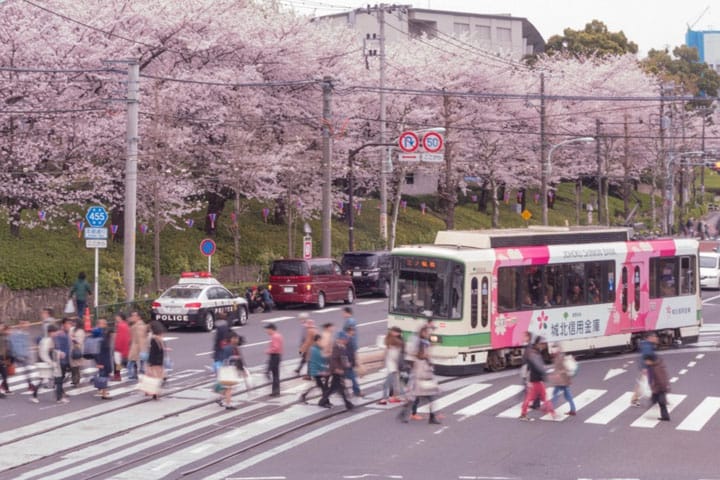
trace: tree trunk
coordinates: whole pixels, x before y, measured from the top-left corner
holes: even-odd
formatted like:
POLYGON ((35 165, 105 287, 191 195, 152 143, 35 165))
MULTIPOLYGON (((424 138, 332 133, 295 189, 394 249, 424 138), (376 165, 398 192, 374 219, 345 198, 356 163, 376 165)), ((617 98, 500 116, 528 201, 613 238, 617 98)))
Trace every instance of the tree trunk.
POLYGON ((492 222, 491 224, 493 228, 499 228, 499 222, 500 204, 498 196, 499 196, 499 188, 500 188, 494 180, 490 180, 490 185, 492 196, 492 222))
MULTIPOLYGON (((157 204, 157 200, 155 200, 154 209, 153 246, 154 268, 154 286, 156 291, 161 291, 162 288, 161 283, 160 257, 161 241, 160 234, 162 229, 162 225, 160 217, 159 209, 157 204)), ((159 189, 159 186, 155 187, 159 189)), ((157 193, 160 190, 156 190, 157 193)))
POLYGON ((397 224, 402 194, 402 182, 405 176, 405 167, 401 167, 397 169, 394 180, 394 194, 392 204, 392 213, 390 229, 389 244, 388 249, 391 250, 395 247, 397 224))
POLYGON ((580 225, 580 221, 582 200, 582 179, 578 178, 575 185, 575 195, 576 199, 575 203, 576 209, 576 222, 575 220, 576 225, 580 225))
POLYGON ((238 218, 240 211, 240 186, 238 185, 235 190, 234 205, 235 221, 232 221, 231 229, 233 234, 233 280, 236 284, 240 282, 240 245, 239 222, 238 218))
POLYGON ((22 208, 16 207, 11 210, 10 217, 10 233, 13 237, 18 238, 20 237, 20 233, 21 217, 22 208))

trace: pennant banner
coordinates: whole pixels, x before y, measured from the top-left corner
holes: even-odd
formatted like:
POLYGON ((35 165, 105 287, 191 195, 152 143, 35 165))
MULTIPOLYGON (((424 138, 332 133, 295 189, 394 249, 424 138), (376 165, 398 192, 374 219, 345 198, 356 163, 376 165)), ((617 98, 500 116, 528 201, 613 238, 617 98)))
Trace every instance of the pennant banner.
POLYGON ((426 212, 426 205, 425 203, 421 203, 420 206, 421 211, 424 216, 426 212))
POLYGON ((270 209, 266 207, 262 209, 262 215, 265 223, 267 223, 268 217, 269 217, 270 209))
POLYGON ((77 221, 76 224, 78 232, 78 238, 81 238, 83 229, 84 229, 85 223, 84 221, 77 221))
POLYGON ((217 218, 217 214, 215 213, 211 213, 208 215, 211 223, 211 229, 215 229, 215 222, 217 218))
POLYGON ((537 204, 538 204, 540 199, 540 195, 539 193, 535 193, 534 198, 534 203, 537 204))
POLYGON ((231 220, 234 226, 235 225, 237 224, 237 216, 236 212, 232 212, 231 215, 231 220))
POLYGON ((192 219, 187 219, 185 222, 188 227, 191 228, 192 228, 194 224, 194 220, 192 219))
POLYGON ((407 201, 405 200, 401 200, 400 204, 404 211, 406 210, 407 206, 407 201))
POLYGON ((355 209, 357 213, 358 217, 360 215, 362 208, 362 204, 361 202, 357 202, 355 205, 355 209))
POLYGON ((112 240, 114 240, 114 238, 119 229, 119 225, 111 225, 111 232, 112 240))
POLYGON ((42 210, 38 211, 38 216, 40 221, 45 221, 46 217, 46 211, 42 210))
POLYGON ((342 201, 338 201, 338 208, 341 214, 342 213, 344 212, 344 202, 342 201))
POLYGON ((140 226, 140 230, 143 235, 147 234, 148 230, 148 225, 146 224, 141 224, 140 226))
POLYGON ((471 197, 471 201, 474 203, 478 201, 478 196, 476 195, 472 195, 471 197))

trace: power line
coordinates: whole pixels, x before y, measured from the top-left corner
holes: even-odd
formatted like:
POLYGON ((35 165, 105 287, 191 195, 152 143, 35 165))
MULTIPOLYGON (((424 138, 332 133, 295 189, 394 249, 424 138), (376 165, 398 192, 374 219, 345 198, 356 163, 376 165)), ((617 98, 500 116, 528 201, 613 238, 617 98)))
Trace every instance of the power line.
POLYGON ((85 109, 75 109, 35 110, 0 110, 0 114, 36 114, 41 115, 54 114, 77 113, 91 112, 100 111, 107 111, 107 108, 87 108, 85 109))
POLYGON ((124 73, 117 70, 111 69, 47 69, 23 67, 0 67, 0 71, 14 72, 19 73, 49 73, 53 74, 68 73, 124 73))
POLYGON ((139 77, 162 81, 210 86, 234 87, 241 88, 268 88, 279 87, 298 86, 313 85, 322 83, 322 80, 296 80, 286 81, 264 82, 231 83, 207 81, 188 79, 183 79, 145 74, 141 74, 139 77))

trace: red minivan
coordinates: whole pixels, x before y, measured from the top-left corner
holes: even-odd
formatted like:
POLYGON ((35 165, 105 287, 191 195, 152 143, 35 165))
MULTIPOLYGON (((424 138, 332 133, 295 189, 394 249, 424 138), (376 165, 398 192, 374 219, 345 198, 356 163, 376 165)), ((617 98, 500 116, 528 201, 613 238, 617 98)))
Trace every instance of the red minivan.
POLYGON ((338 262, 327 258, 315 258, 311 259, 286 259, 273 261, 270 270, 269 290, 277 307, 282 308, 289 304, 316 304, 320 309, 324 308, 327 302, 340 301, 350 304, 354 302, 355 293, 351 277, 343 272, 338 262))

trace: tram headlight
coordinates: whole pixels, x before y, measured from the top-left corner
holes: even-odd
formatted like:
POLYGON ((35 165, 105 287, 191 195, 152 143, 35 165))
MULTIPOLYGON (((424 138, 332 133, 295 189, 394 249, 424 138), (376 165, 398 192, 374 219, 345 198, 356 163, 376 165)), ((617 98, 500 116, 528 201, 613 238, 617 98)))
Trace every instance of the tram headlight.
POLYGON ((431 334, 429 337, 430 342, 433 344, 441 343, 441 336, 440 336, 436 334, 431 334))

